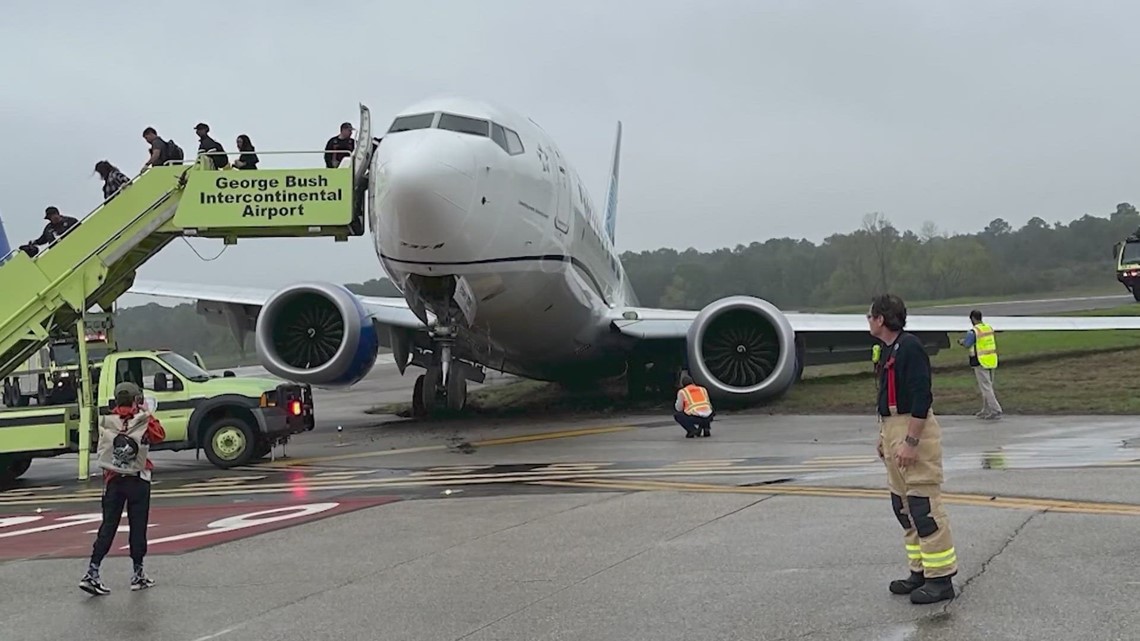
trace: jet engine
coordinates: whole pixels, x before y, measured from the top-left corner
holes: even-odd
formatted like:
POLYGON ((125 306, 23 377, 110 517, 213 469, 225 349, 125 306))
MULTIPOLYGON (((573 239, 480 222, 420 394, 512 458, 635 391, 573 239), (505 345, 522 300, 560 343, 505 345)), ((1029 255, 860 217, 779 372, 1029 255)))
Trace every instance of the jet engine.
POLYGON ((340 285, 320 282, 308 282, 288 286, 275 293, 262 307, 256 323, 256 347, 261 364, 272 374, 290 381, 331 388, 349 386, 363 378, 374 365, 378 354, 379 340, 370 316, 353 293, 340 285))
POLYGON ((798 377, 802 355, 798 353, 795 332, 784 314, 775 306, 764 300, 747 296, 731 296, 712 302, 700 311, 689 327, 686 346, 689 372, 697 383, 707 388, 714 398, 753 403, 783 394, 798 377))

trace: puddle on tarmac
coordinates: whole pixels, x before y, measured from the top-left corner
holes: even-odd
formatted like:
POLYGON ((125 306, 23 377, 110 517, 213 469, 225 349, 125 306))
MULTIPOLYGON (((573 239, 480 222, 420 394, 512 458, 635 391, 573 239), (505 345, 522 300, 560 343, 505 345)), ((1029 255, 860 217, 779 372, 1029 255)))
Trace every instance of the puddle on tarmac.
POLYGON ((1024 469, 1095 466, 1109 464, 1135 463, 1140 467, 1140 450, 1136 446, 1140 441, 1140 425, 1122 425, 1114 428, 1102 428, 1064 435, 1050 430, 1056 437, 1043 437, 1040 433, 1026 438, 1023 442, 1008 444, 975 454, 963 454, 947 457, 944 464, 947 469, 960 470, 982 469, 1024 469))

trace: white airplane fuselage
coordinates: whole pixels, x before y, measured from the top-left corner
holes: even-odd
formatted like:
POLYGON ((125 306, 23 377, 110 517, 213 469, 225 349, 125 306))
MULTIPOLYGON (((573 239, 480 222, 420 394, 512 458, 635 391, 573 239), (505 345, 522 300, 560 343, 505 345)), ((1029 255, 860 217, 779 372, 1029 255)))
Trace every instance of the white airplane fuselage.
MULTIPOLYGON (((582 181, 552 139, 532 121, 481 102, 444 100, 415 104, 395 119, 393 129, 409 125, 421 127, 386 133, 373 156, 374 199, 368 215, 375 250, 386 272, 415 310, 422 283, 447 282, 449 276, 467 283, 473 302, 469 316, 457 314, 460 337, 473 348, 466 356, 494 369, 537 378, 559 377, 559 372, 588 364, 617 363, 622 356, 601 347, 608 335, 604 312, 610 307, 637 303, 601 216, 582 181), (452 127, 478 131, 485 126, 488 136, 456 131, 452 127)), ((438 297, 426 306, 437 317, 446 298, 438 297)))

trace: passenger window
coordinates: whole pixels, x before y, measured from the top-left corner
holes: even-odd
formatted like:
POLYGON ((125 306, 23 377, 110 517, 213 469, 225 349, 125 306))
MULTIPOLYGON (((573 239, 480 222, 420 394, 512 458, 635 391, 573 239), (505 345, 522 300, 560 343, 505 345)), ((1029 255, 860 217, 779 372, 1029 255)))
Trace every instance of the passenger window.
POLYGON ((502 148, 505 152, 510 153, 507 144, 506 135, 503 127, 492 122, 492 140, 502 148))
POLYGON ((508 153, 512 155, 517 155, 524 152, 524 148, 521 140, 517 133, 509 129, 505 129, 507 148, 508 153))
POLYGON ((390 133, 420 129, 430 128, 435 116, 434 112, 433 113, 421 114, 397 117, 393 122, 387 133, 390 133))
POLYGON ((138 385, 144 390, 156 392, 167 392, 181 389, 182 385, 177 377, 170 371, 153 359, 147 358, 134 358, 120 360, 116 368, 116 383, 128 380, 138 385))
POLYGON ((486 137, 489 137, 489 122, 487 121, 464 117, 446 113, 441 115, 438 128, 453 131, 486 137))

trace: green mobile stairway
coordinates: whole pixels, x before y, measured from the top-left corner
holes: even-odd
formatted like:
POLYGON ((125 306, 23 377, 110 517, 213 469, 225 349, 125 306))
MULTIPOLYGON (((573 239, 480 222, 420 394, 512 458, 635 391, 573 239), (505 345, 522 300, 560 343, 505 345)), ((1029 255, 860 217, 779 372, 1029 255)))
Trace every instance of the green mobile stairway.
MULTIPOLYGON (((106 310, 133 285, 136 270, 178 236, 223 238, 228 245, 240 238, 334 236, 338 241, 363 234, 366 176, 373 146, 368 108, 361 104, 361 125, 351 162, 338 169, 302 169, 212 170, 205 155, 192 164, 149 168, 34 259, 16 249, 0 265, 0 379, 8 375, 48 341, 53 331, 74 327, 95 304, 106 310)), ((274 153, 258 151, 264 165, 273 165, 274 153)), ((310 158, 323 152, 280 152, 310 154, 310 158)), ((323 162, 308 162, 320 168, 323 162)))

